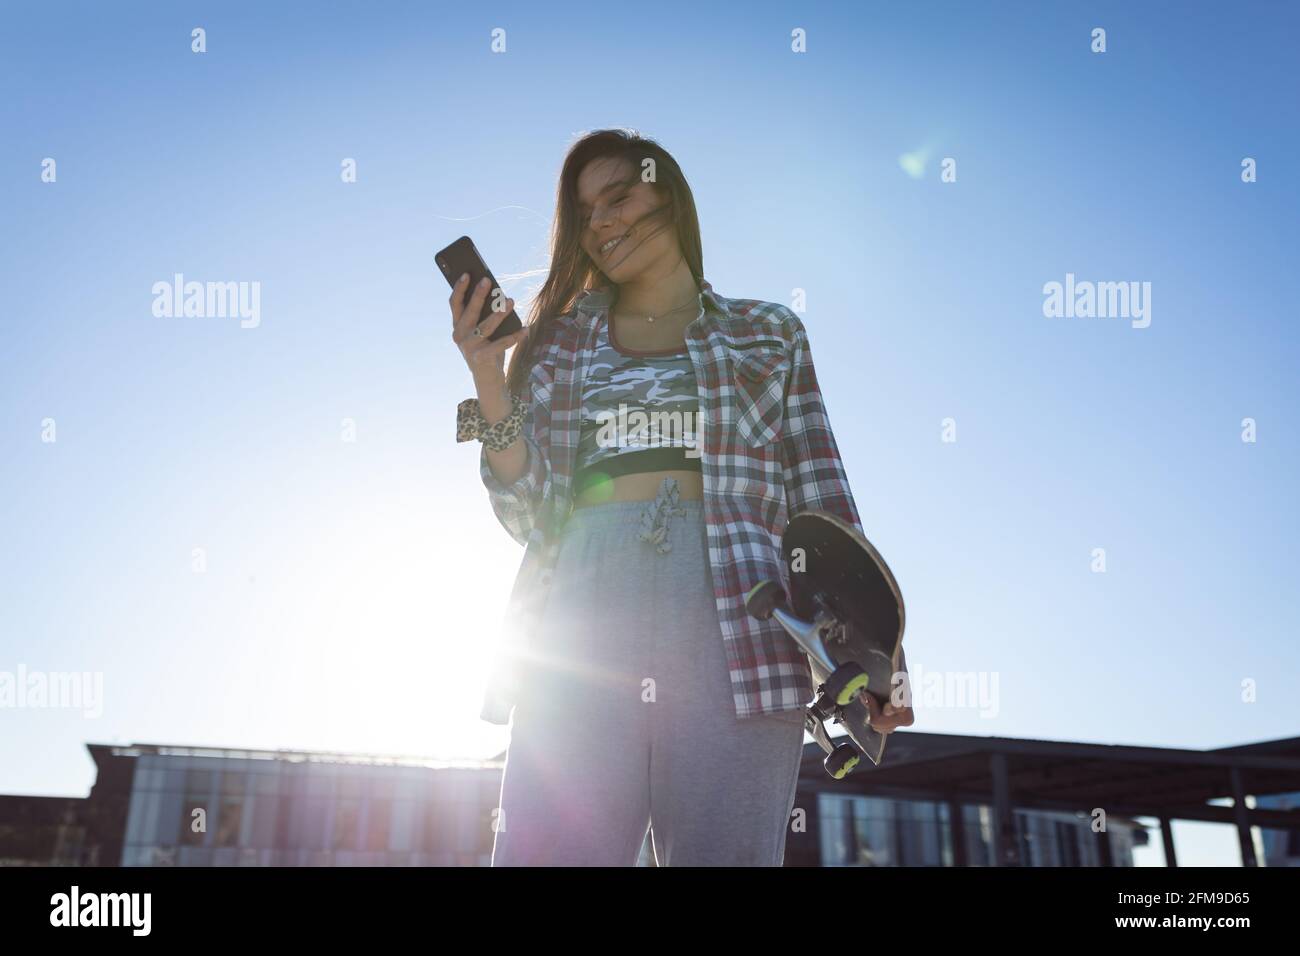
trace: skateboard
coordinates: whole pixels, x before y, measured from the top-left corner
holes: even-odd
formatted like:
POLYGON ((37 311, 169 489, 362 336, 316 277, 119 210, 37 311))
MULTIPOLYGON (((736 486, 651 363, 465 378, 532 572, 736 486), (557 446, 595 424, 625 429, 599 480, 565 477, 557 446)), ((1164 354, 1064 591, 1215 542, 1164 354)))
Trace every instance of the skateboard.
POLYGON ((894 576, 875 547, 850 524, 827 512, 807 511, 790 518, 782 539, 782 556, 789 573, 789 595, 779 583, 765 579, 746 595, 746 612, 761 620, 776 619, 807 654, 817 688, 813 701, 805 708, 805 728, 826 754, 823 766, 833 778, 842 779, 858 765, 862 753, 876 766, 883 758, 886 737, 869 726, 869 710, 861 695, 869 692, 882 707, 892 692, 894 674, 906 668, 901 648, 905 624, 904 601, 894 576), (850 743, 833 741, 824 725, 828 719, 845 727, 850 743))

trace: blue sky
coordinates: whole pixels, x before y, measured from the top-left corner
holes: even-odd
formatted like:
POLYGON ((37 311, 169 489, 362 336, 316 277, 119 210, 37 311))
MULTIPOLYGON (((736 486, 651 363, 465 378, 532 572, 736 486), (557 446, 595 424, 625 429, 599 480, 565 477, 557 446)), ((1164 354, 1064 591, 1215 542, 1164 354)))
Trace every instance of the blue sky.
MULTIPOLYGON (((521 301, 544 271, 556 176, 567 145, 585 129, 630 125, 662 141, 686 170, 701 214, 706 275, 721 294, 789 303, 798 287, 821 383, 866 530, 890 561, 908 601, 908 662, 934 672, 998 674, 998 716, 950 704, 919 709, 917 730, 1201 748, 1295 735, 1297 691, 1296 336, 1290 328, 1298 221, 1293 4, 747 4, 739 17, 707 4, 569 5, 48 4, 5 11, 0 40, 0 277, 9 307, 0 330, 0 670, 101 671, 104 715, 27 708, 0 713, 0 792, 83 794, 93 778, 87 739, 484 757, 505 747, 505 731, 476 719, 492 629, 521 553, 493 518, 477 474, 477 447, 453 442, 454 405, 473 388, 454 345, 434 251, 466 231, 521 301), (1151 323, 1043 317, 1043 286, 1070 272, 1080 280, 1151 282, 1151 323), (261 283, 260 325, 245 329, 234 318, 155 318, 151 287, 173 277, 261 283), (807 29, 808 53, 790 53, 792 28, 807 29), (1258 161, 1258 183, 1241 183, 1242 157, 1258 161), (1107 29, 1107 53, 1089 52, 1095 26, 1107 29), (193 27, 206 28, 208 52, 190 52, 193 27), (957 182, 940 182, 942 158, 956 159, 957 182), (506 29, 506 53, 489 52, 494 27, 506 29), (1244 417, 1258 422, 1258 442, 1240 441, 1244 417), (343 159, 357 160, 358 182, 340 181, 343 159), (1106 573, 1090 571, 1093 548, 1106 549, 1106 573), (1258 681, 1257 701, 1241 702, 1242 680, 1258 681), (40 181, 44 158, 56 159, 57 182, 40 181), (207 572, 191 571, 192 548, 205 549, 207 572), (356 442, 339 440, 343 419, 356 422, 356 442), (57 442, 41 442, 43 420, 55 420, 57 442), (946 418, 956 421, 957 442, 940 441, 946 418)), ((1178 827, 1187 862, 1236 862, 1229 827, 1178 827)))

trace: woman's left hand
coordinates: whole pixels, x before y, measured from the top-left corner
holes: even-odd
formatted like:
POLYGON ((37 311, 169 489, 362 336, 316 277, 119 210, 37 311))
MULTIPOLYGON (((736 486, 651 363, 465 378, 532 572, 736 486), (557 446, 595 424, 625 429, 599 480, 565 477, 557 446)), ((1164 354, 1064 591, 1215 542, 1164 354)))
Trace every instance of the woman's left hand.
POLYGON ((900 727, 911 726, 914 722, 914 715, 911 707, 897 707, 887 701, 882 709, 876 698, 864 689, 860 694, 867 706, 870 714, 869 723, 872 728, 879 733, 886 734, 900 727))

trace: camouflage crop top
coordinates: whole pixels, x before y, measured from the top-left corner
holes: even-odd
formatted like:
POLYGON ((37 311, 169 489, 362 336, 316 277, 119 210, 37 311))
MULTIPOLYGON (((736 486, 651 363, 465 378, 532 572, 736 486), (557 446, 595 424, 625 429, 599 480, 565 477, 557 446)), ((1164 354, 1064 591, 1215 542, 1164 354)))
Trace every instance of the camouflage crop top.
POLYGON ((656 351, 635 350, 620 346, 608 318, 600 324, 583 388, 582 415, 575 486, 577 495, 623 474, 667 470, 701 470, 698 420, 699 404, 694 366, 684 343, 679 348, 656 351))

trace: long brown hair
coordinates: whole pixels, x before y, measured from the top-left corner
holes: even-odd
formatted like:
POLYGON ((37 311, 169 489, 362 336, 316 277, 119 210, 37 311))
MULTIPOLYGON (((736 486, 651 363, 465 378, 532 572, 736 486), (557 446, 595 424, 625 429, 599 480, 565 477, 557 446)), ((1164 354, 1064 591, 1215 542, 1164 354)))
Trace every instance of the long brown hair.
POLYGON ((586 288, 611 284, 581 246, 580 237, 586 225, 579 211, 576 179, 590 161, 603 158, 619 158, 631 162, 635 170, 641 170, 644 159, 654 160, 655 177, 652 186, 663 201, 667 227, 674 227, 683 256, 697 282, 703 278, 702 249, 698 216, 691 190, 676 160, 660 144, 629 129, 603 129, 585 134, 570 147, 563 164, 557 188, 556 214, 552 224, 550 270, 530 309, 529 334, 524 343, 513 351, 507 375, 507 387, 513 393, 521 393, 536 358, 537 349, 549 326, 573 307, 578 294, 586 288))

